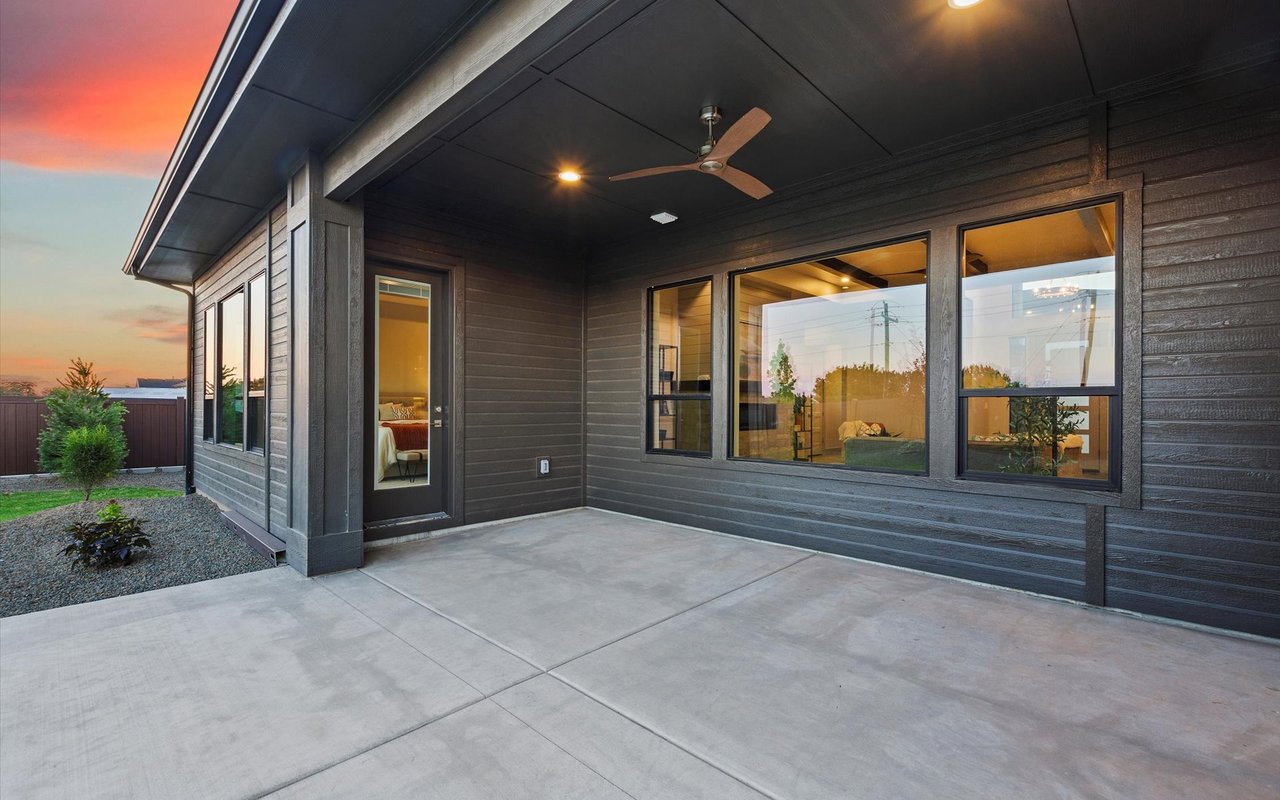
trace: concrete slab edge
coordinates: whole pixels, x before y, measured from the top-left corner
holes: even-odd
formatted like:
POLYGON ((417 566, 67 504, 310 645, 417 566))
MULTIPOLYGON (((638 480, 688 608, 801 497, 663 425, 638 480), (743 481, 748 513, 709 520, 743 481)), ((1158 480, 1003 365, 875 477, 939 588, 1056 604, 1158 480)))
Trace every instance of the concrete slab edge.
POLYGON ((383 539, 364 543, 363 548, 367 550, 412 542, 439 538, 486 528, 565 514, 576 511, 583 510, 584 506, 570 508, 468 524, 383 539))

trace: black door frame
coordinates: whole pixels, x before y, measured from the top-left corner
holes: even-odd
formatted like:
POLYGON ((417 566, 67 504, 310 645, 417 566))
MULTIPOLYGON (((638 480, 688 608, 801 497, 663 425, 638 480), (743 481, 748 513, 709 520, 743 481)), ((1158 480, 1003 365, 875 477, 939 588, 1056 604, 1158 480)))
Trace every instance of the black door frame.
MULTIPOLYGON (((464 336, 463 315, 464 270, 462 261, 448 256, 435 256, 429 259, 407 258, 401 254, 383 254, 366 249, 365 268, 364 349, 366 364, 364 387, 366 409, 374 409, 373 388, 373 368, 372 303, 376 302, 376 279, 379 274, 419 281, 427 274, 439 276, 443 283, 444 309, 441 327, 446 339, 440 352, 445 361, 442 395, 449 399, 443 414, 443 429, 448 451, 444 458, 444 482, 441 511, 386 520, 364 520, 364 541, 373 541, 427 532, 463 524, 463 459, 464 426, 462 402, 464 336)), ((372 476, 369 464, 362 468, 366 508, 372 491, 372 476)), ((367 417, 362 431, 368 454, 373 453, 372 431, 367 417)))

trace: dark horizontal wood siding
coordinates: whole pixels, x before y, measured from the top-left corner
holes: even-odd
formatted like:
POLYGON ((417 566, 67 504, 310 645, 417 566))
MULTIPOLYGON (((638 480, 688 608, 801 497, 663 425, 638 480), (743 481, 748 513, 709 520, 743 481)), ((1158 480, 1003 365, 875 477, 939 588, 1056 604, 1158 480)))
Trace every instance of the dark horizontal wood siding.
POLYGON ((367 260, 382 259, 409 265, 434 262, 455 264, 464 288, 461 331, 464 344, 462 377, 464 481, 463 522, 472 523, 580 506, 583 498, 582 337, 583 282, 580 259, 496 232, 462 226, 389 197, 373 196, 365 199, 367 260), (552 475, 536 478, 533 461, 541 455, 552 458, 552 475))
MULTIPOLYGON (((281 395, 285 396, 283 408, 287 408, 287 364, 282 375, 276 358, 281 332, 276 314, 287 302, 287 283, 281 284, 268 275, 268 285, 272 287, 268 301, 268 397, 269 419, 268 447, 262 452, 245 452, 239 448, 203 440, 203 396, 198 393, 194 411, 193 455, 196 487, 215 501, 242 514, 264 529, 270 529, 268 494, 268 459, 287 457, 287 449, 280 449, 277 412, 281 406, 271 405, 281 395)), ((206 355, 205 311, 258 275, 268 271, 268 248, 279 244, 283 225, 283 206, 266 214, 196 281, 196 296, 194 374, 202 387, 206 355)))
POLYGON ((1145 179, 1144 238, 1142 510, 1107 510, 1107 603, 1118 607, 1275 636, 1280 635, 1280 68, 1274 66, 1232 75, 1113 108, 1109 135, 1112 175, 1142 173, 1145 179))
MULTIPOLYGON (((1112 106, 1107 151, 1111 178, 1140 172, 1146 176, 1143 273, 1145 302, 1143 440, 1124 444, 1142 449, 1142 508, 1106 508, 1106 602, 1115 606, 1258 633, 1280 635, 1280 449, 1280 307, 1280 159, 1280 110, 1273 65, 1112 106)), ((1082 503, 941 491, 801 465, 762 471, 731 462, 645 455, 643 437, 644 291, 652 285, 778 260, 778 253, 816 252, 834 241, 907 228, 918 219, 964 219, 967 210, 1087 184, 1093 167, 1088 115, 1083 114, 970 146, 923 154, 706 222, 671 227, 593 254, 588 266, 586 327, 587 501, 590 505, 1076 599, 1086 596, 1086 506, 1082 503)), ((930 398, 931 411, 948 399, 930 398)))
POLYGON ((1072 119, 993 143, 917 161, 906 167, 870 175, 720 220, 718 224, 675 229, 598 254, 588 267, 587 340, 588 501, 589 505, 1075 599, 1084 599, 1084 509, 1079 505, 961 494, 855 480, 826 468, 798 465, 779 475, 739 469, 731 462, 643 456, 642 344, 644 288, 688 276, 723 271, 724 261, 770 263, 782 251, 811 246, 821 250, 834 237, 867 234, 968 207, 1033 195, 1088 181, 1088 124, 1072 119))

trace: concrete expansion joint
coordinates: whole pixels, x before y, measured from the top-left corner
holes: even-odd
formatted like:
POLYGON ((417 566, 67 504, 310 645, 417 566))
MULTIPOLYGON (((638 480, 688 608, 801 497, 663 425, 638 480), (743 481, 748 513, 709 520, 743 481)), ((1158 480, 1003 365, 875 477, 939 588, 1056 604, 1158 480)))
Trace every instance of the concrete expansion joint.
POLYGON ((277 786, 260 796, 265 796, 318 774, 415 732, 426 726, 483 702, 489 700, 521 724, 629 797, 634 796, 528 723, 496 699, 497 695, 545 676, 555 680, 606 708, 731 779, 767 797, 776 798, 775 794, 742 778, 697 750, 652 727, 621 708, 616 707, 578 686, 555 671, 571 663, 747 588, 787 570, 815 556, 817 552, 801 550, 802 555, 794 560, 688 607, 618 636, 550 666, 545 667, 451 615, 411 595, 364 569, 356 571, 427 611, 465 630, 534 668, 537 672, 512 683, 500 686, 487 693, 369 615, 320 581, 316 581, 332 595, 363 617, 468 686, 478 694, 474 699, 440 715, 436 715, 418 724, 282 786, 277 786))

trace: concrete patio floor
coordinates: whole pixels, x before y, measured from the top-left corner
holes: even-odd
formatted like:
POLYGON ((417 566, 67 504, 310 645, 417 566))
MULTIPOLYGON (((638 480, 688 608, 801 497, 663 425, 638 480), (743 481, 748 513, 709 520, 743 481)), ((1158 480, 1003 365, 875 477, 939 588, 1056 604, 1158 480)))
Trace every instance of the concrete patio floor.
POLYGON ((309 581, 284 568, 0 620, 0 797, 737 798, 1275 798, 1280 796, 1280 647, 894 569, 587 509, 369 551, 364 569, 309 581))

